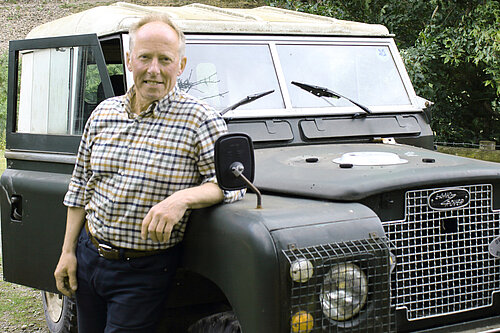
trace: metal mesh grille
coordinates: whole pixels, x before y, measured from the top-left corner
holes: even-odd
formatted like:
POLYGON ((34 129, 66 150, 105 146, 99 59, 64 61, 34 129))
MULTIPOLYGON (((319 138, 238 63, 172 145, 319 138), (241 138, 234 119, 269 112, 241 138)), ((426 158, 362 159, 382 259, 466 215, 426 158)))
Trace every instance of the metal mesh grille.
MULTIPOLYGON (((293 332, 293 325, 304 325, 299 327, 314 327, 310 332, 392 332, 392 326, 390 306, 389 264, 388 263, 389 253, 386 243, 379 239, 373 239, 341 243, 337 243, 283 251, 292 268, 293 262, 308 260, 312 263, 313 273, 311 278, 303 282, 291 282, 291 297, 290 301, 291 313, 291 332, 293 332), (346 267, 352 264, 360 268, 366 276, 368 294, 365 305, 356 316, 347 320, 339 321, 329 319, 325 314, 320 303, 320 293, 331 286, 331 281, 326 280, 327 275, 332 275, 332 268, 346 267), (293 316, 301 311, 308 313, 312 316, 302 316, 301 322, 293 321, 293 316)), ((308 274, 307 266, 303 265, 303 275, 308 274)), ((349 296, 345 296, 345 299, 338 299, 339 303, 345 302, 349 296)), ((359 281, 349 281, 345 284, 358 283, 359 281)))
POLYGON ((488 246, 499 234, 499 212, 492 211, 492 185, 472 185, 459 187, 469 192, 470 200, 467 206, 451 210, 434 210, 428 204, 428 198, 440 188, 406 192, 406 220, 384 223, 385 231, 395 247, 397 262, 392 278, 393 303, 399 308, 406 308, 408 320, 413 320, 485 307, 492 304, 492 292, 500 290, 500 262, 488 253, 488 246))

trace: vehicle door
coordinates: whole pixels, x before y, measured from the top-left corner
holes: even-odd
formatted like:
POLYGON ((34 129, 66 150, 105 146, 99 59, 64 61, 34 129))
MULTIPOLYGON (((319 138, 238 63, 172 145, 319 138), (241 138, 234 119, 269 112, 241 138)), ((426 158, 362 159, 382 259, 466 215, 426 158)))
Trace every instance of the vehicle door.
POLYGON ((49 291, 56 291, 53 274, 61 249, 65 230, 66 212, 63 202, 73 168, 76 153, 85 122, 100 100, 114 95, 110 77, 100 43, 96 34, 11 41, 9 49, 8 101, 5 156, 7 161, 7 168, 1 178, 1 222, 3 270, 5 280, 49 291))

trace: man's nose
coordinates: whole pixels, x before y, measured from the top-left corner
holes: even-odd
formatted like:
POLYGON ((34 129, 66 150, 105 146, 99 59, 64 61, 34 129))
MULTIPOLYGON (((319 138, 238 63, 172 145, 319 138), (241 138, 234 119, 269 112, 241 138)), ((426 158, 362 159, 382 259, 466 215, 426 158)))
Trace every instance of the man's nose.
POLYGON ((158 74, 160 70, 159 69, 159 60, 157 58, 153 58, 150 63, 148 67, 148 73, 154 74, 158 74))

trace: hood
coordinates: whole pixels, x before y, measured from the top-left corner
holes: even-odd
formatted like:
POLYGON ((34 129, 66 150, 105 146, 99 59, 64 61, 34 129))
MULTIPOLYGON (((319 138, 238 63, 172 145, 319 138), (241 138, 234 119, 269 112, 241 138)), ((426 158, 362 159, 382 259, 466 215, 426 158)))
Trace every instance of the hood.
POLYGON ((459 184, 480 181, 500 180, 500 163, 487 162, 445 154, 411 146, 396 144, 336 144, 334 145, 314 145, 259 149, 255 151, 256 166, 255 185, 262 191, 280 193, 305 197, 333 200, 350 201, 359 200, 383 192, 428 186, 433 187, 437 184, 459 184))

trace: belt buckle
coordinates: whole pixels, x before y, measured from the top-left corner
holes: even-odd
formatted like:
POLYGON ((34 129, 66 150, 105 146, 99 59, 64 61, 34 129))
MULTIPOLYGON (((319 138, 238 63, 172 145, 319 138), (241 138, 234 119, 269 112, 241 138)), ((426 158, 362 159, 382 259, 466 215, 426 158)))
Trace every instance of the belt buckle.
POLYGON ((111 247, 111 246, 104 244, 99 244, 98 251, 99 255, 104 258, 110 259, 119 257, 119 252, 111 247))

